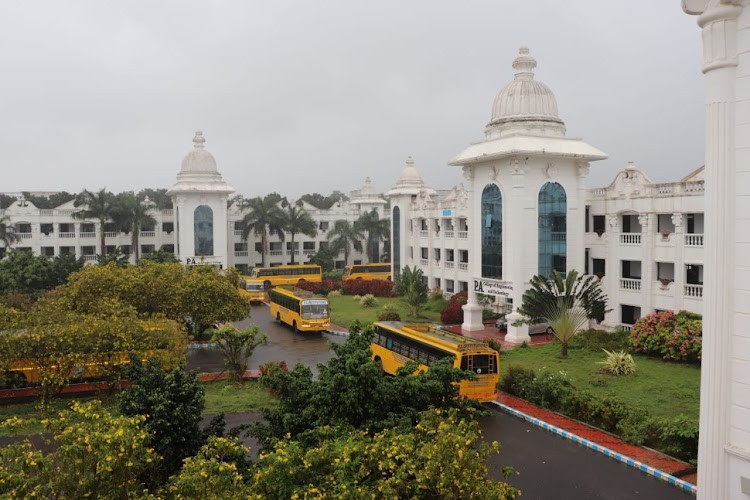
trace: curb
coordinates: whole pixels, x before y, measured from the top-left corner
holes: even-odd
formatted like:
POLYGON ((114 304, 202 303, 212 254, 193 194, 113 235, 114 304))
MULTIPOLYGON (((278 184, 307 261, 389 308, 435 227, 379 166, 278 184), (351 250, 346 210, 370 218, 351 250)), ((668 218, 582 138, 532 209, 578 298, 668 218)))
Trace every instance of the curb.
POLYGON ((187 350, 190 351, 197 350, 214 349, 218 347, 218 343, 214 342, 204 343, 190 342, 187 346, 187 350))
POLYGON ((664 481, 683 490, 697 495, 697 487, 694 485, 641 462, 614 451, 548 423, 519 411, 507 405, 497 402, 491 402, 500 409, 514 416, 522 419, 536 426, 551 432, 569 440, 612 458, 626 465, 637 469, 660 480, 664 481))
POLYGON ((334 331, 330 330, 326 332, 324 332, 331 335, 338 336, 347 337, 349 336, 349 332, 347 331, 334 331))

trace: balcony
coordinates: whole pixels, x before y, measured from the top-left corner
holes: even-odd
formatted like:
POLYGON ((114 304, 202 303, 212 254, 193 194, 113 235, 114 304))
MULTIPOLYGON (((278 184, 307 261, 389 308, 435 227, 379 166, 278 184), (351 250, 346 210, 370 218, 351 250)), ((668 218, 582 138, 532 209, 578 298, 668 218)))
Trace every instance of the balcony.
POLYGON ((703 234, 685 234, 685 247, 703 247, 703 234))
POLYGON ((433 266, 439 268, 440 266, 440 260, 434 260, 433 262, 433 266))
POLYGON ((450 230, 451 231, 446 231, 444 232, 444 236, 446 239, 450 239, 454 238, 454 231, 450 230))
POLYGON ((458 231, 458 239, 468 239, 468 231, 458 231))
POLYGON ((270 250, 269 253, 270 256, 281 256, 283 252, 281 251, 283 250, 270 250))
POLYGON ((82 238, 95 238, 97 235, 97 233, 95 232, 81 232, 79 236, 82 238))
POLYGON ((84 255, 83 257, 85 261, 90 261, 88 262, 97 261, 97 255, 84 255))
POLYGON ((445 268, 448 269, 454 269, 454 262, 452 261, 446 261, 445 264, 445 268))
POLYGON ((59 238, 68 238, 68 239, 77 237, 75 232, 61 232, 57 234, 59 238))
POLYGON ((12 233, 19 239, 28 239, 32 238, 32 233, 12 233))
POLYGON ((317 250, 311 249, 304 249, 303 251, 303 255, 309 256, 310 255, 315 255, 316 251, 317 250))
POLYGON ((463 271, 467 271, 468 269, 468 263, 460 263, 462 262, 458 263, 458 269, 463 271))
POLYGON ((246 249, 245 251, 235 251, 234 253, 235 257, 247 257, 249 253, 246 249))
POLYGON ((420 230, 419 233, 419 237, 422 238, 427 238, 428 236, 428 231, 424 230, 420 230))
POLYGON ((633 325, 624 323, 622 323, 618 326, 621 328, 625 331, 631 331, 633 325))
MULTIPOLYGON (((292 250, 288 250, 287 249, 286 254, 291 256, 292 254, 292 250)), ((299 250, 294 250, 294 254, 297 255, 299 255, 299 250)))
POLYGON ((419 263, 423 266, 428 266, 429 262, 428 263, 428 259, 420 259, 419 263))
POLYGON ((685 297, 696 298, 702 298, 703 285, 686 284, 684 287, 684 293, 685 297))
POLYGON ((620 243, 630 245, 641 245, 641 233, 624 233, 620 235, 620 243))
POLYGON ((234 232, 234 236, 239 236, 241 237, 243 232, 244 231, 235 229, 234 232))
POLYGON ((151 238, 155 237, 155 231, 141 231, 140 233, 140 237, 143 238, 151 238))
POLYGON ((114 238, 118 237, 120 233, 119 232, 111 231, 109 232, 105 232, 105 238, 114 238))
POLYGON ((641 291, 641 279, 624 278, 620 278, 620 290, 637 291, 641 291))

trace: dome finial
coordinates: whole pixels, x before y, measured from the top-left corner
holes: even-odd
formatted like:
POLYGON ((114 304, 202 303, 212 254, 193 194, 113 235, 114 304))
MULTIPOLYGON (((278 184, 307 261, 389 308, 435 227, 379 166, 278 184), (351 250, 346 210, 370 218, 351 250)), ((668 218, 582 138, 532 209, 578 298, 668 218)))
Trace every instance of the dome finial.
POLYGON ((533 71, 537 64, 535 59, 529 55, 529 49, 525 46, 521 46, 519 49, 519 55, 513 62, 512 67, 517 71, 515 75, 515 80, 524 79, 533 79, 534 75, 533 71))
POLYGON ((413 166, 414 164, 414 162, 411 156, 407 156, 407 158, 406 162, 407 166, 413 166))
POLYGON ((203 132, 199 130, 195 132, 195 136, 193 140, 194 146, 194 148, 201 149, 205 148, 204 147, 205 139, 203 136, 203 132))

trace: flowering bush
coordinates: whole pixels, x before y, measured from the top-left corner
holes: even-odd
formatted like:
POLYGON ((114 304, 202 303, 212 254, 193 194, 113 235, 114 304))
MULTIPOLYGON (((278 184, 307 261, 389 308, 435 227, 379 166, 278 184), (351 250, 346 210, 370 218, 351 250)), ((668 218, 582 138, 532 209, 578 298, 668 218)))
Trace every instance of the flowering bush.
POLYGON ((325 279, 320 282, 302 281, 297 284, 297 288, 315 293, 316 294, 327 295, 332 291, 340 289, 342 284, 340 281, 336 281, 325 279))
POLYGON ((684 311, 677 312, 666 311, 651 314, 640 319, 633 325, 629 340, 629 346, 636 352, 660 356, 663 360, 699 363, 701 358, 702 334, 702 321, 700 315, 684 311))
POLYGON ((362 298, 360 302, 362 307, 367 308, 375 307, 376 303, 376 300, 374 295, 370 294, 365 294, 362 298))
POLYGON ((381 280, 351 280, 343 282, 342 290, 345 295, 365 295, 370 294, 376 297, 392 297, 394 284, 393 282, 381 280))
POLYGON ((463 312, 462 305, 467 304, 467 295, 464 291, 451 296, 447 305, 440 313, 441 322, 444 324, 459 324, 463 323, 463 312))

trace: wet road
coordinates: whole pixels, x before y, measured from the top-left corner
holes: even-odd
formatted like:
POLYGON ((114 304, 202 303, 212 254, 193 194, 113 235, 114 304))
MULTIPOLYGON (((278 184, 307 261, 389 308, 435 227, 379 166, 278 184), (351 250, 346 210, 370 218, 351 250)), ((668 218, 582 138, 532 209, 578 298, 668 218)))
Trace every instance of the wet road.
MULTIPOLYGON (((261 332, 265 332, 268 338, 268 344, 257 347, 248 364, 248 369, 256 369, 261 365, 269 361, 285 361, 290 368, 298 362, 308 366, 317 374, 316 364, 325 362, 334 356, 333 352, 328 347, 328 342, 341 343, 346 339, 344 337, 327 334, 316 333, 296 334, 287 325, 280 325, 270 317, 268 306, 261 304, 252 306, 250 317, 240 322, 234 323, 238 328, 243 329, 254 323, 258 325, 261 332)), ((187 369, 197 369, 201 372, 221 372, 224 368, 223 359, 220 353, 215 350, 188 351, 187 360, 187 369)))

